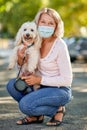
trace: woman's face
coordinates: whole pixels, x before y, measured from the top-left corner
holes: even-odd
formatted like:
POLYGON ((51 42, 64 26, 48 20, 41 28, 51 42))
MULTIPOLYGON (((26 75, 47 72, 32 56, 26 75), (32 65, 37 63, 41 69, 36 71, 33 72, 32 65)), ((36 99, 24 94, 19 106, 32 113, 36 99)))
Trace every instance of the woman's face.
POLYGON ((54 30, 56 28, 56 24, 53 18, 47 14, 45 13, 43 14, 42 14, 39 20, 38 25, 41 26, 45 26, 54 27, 54 30))

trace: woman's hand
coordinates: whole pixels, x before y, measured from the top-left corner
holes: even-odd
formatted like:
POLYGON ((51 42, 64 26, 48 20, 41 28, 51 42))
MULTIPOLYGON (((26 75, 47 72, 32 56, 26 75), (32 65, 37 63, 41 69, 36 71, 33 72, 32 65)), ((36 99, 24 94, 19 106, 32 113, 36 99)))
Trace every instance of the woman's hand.
POLYGON ((32 75, 26 76, 22 76, 21 79, 24 79, 27 84, 31 85, 40 84, 41 82, 41 77, 39 76, 37 76, 33 74, 32 75))
MULTIPOLYGON (((25 50, 26 50, 26 46, 25 46, 20 50, 19 48, 17 53, 18 57, 18 62, 17 60, 18 64, 18 65, 22 65, 24 56, 25 50)), ((29 55, 26 55, 24 63, 27 63, 28 61, 29 55)))

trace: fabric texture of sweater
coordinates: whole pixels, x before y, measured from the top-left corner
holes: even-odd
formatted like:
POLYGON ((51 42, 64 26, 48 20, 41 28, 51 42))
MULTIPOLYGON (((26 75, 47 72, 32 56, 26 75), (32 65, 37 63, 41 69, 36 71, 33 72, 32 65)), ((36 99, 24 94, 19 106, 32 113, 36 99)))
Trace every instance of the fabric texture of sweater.
POLYGON ((62 86, 69 86, 70 88, 72 81, 72 69, 70 60, 69 51, 68 51, 66 43, 65 44, 64 40, 57 38, 54 42, 54 43, 49 52, 44 58, 40 58, 38 68, 39 74, 40 74, 42 78, 41 83, 42 85, 51 86, 55 86, 59 87, 62 86))

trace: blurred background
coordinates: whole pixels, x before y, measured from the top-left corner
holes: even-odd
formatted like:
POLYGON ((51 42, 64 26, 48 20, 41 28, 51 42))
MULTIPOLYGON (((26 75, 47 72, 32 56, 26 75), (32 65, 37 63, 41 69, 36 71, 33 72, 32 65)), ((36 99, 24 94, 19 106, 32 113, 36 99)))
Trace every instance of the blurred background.
POLYGON ((69 103, 69 112, 67 116, 66 121, 67 123, 67 119, 70 124, 68 124, 64 125, 64 130, 68 129, 86 130, 87 126, 87 110, 84 108, 87 108, 87 0, 0 0, 0 127, 2 130, 6 130, 8 128, 9 130, 13 130, 16 126, 13 125, 16 119, 16 118, 20 116, 16 102, 10 97, 6 90, 6 85, 9 79, 10 79, 16 76, 16 74, 15 69, 11 70, 12 71, 7 70, 8 63, 9 59, 9 57, 11 54, 14 47, 14 43, 16 34, 18 30, 23 23, 27 21, 32 21, 39 10, 44 7, 49 7, 54 9, 59 12, 64 23, 65 31, 64 36, 63 38, 66 43, 69 50, 70 57, 72 65, 73 75, 73 80, 72 87, 74 99, 70 105, 69 103), (67 129, 67 126, 71 126, 69 127, 67 129), (66 125, 66 129, 65 128, 66 125))

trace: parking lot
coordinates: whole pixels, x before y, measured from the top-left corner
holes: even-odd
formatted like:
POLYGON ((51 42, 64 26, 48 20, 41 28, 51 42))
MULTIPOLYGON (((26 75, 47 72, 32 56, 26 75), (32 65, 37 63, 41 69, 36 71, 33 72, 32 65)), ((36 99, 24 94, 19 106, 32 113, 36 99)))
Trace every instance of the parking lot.
POLYGON ((71 59, 72 62, 75 62, 76 60, 80 61, 84 61, 87 62, 87 38, 85 37, 69 37, 71 38, 67 38, 67 40, 65 40, 66 43, 68 47, 71 59))

